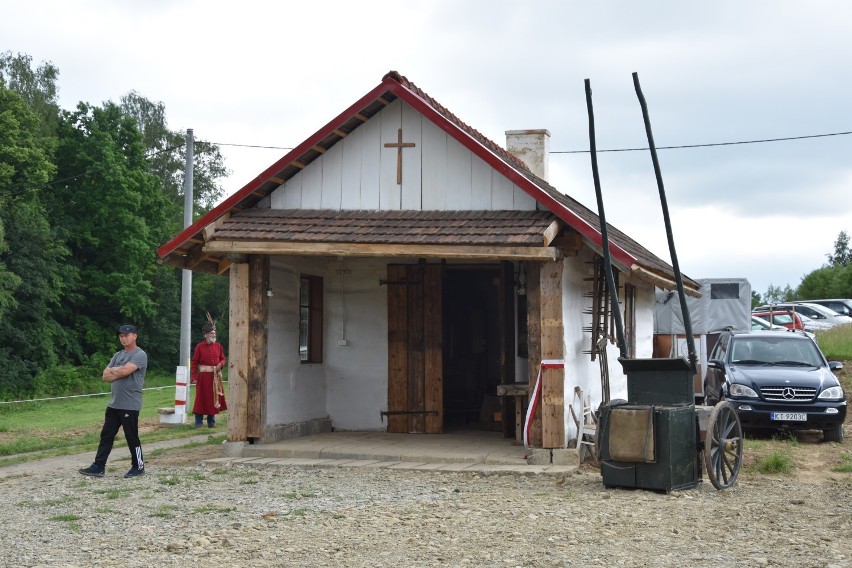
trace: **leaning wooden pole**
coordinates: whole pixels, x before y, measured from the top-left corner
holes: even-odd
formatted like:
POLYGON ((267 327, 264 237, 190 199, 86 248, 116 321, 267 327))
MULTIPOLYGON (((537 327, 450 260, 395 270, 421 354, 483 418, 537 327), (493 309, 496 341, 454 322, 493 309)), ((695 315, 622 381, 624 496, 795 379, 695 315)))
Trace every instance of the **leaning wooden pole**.
POLYGON ((636 93, 642 109, 644 123, 659 192, 672 264, 675 275, 677 288, 684 320, 684 324, 691 368, 693 373, 697 373, 697 359, 692 331, 691 321, 684 291, 682 279, 674 243, 669 213, 662 176, 651 127, 647 105, 638 78, 638 73, 634 72, 632 75, 636 93))
POLYGON ((607 226, 602 196, 596 153, 596 143, 593 106, 590 83, 590 79, 585 79, 585 89, 589 123, 589 134, 591 163, 601 230, 603 256, 605 272, 609 290, 612 307, 612 313, 615 318, 617 339, 620 354, 620 358, 626 358, 627 354, 621 313, 618 307, 618 297, 612 269, 607 226))

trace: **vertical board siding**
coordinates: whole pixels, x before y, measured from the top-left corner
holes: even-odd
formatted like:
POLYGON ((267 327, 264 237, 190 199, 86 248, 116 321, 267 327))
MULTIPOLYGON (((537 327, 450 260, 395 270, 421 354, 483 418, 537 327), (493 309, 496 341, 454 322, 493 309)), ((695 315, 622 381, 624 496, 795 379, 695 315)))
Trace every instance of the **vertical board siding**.
POLYGON ((471 168, 472 154, 453 138, 448 137, 447 166, 447 181, 446 210, 471 210, 471 168))
POLYGON ((364 134, 367 128, 358 128, 337 145, 342 147, 341 180, 341 197, 340 208, 344 210, 349 209, 360 209, 361 199, 362 165, 362 153, 364 134))
POLYGON ((422 162, 421 166, 422 174, 422 210, 446 210, 447 174, 447 134, 430 121, 423 119, 422 130, 422 162))
POLYGON ((302 188, 302 209, 320 209, 322 201, 322 174, 323 160, 319 159, 310 163, 302 172, 303 179, 302 188))
POLYGON ((276 192, 283 191, 284 203, 284 209, 298 209, 302 207, 302 185, 303 175, 296 175, 285 183, 285 185, 276 190, 276 192))
POLYGON ((537 203, 533 197, 528 194, 515 184, 512 185, 513 191, 513 210, 536 210, 537 203))
POLYGON ((403 142, 415 143, 414 147, 402 149, 402 172, 401 199, 401 208, 407 210, 422 210, 422 204, 422 124, 424 120, 421 114, 408 105, 402 105, 402 116, 401 125, 403 142))
POLYGON ((342 175, 342 169, 343 153, 344 143, 338 143, 328 150, 324 155, 322 161, 323 165, 321 170, 323 170, 321 195, 321 205, 322 209, 328 209, 337 210, 341 209, 342 175))
POLYGON ((413 108, 397 99, 319 157, 275 192, 272 204, 273 208, 357 210, 534 210, 537 204, 532 197, 413 108), (411 142, 416 146, 402 149, 402 185, 397 185, 397 148, 385 148, 384 143, 397 143, 400 127, 404 142, 411 142))
POLYGON ((400 186, 396 184, 397 176, 397 148, 385 148, 384 143, 395 143, 398 138, 398 131, 401 127, 402 122, 402 102, 398 99, 390 104, 371 120, 379 120, 381 124, 379 191, 380 198, 379 209, 384 210, 399 210, 401 206, 400 186))
POLYGON ((471 153, 471 209, 478 210, 492 210, 492 174, 493 168, 480 158, 471 153))
POLYGON ((363 125, 357 130, 363 130, 361 154, 361 199, 357 209, 370 210, 378 210, 380 206, 380 196, 379 192, 380 182, 380 165, 382 154, 384 149, 381 140, 381 122, 375 118, 363 125))

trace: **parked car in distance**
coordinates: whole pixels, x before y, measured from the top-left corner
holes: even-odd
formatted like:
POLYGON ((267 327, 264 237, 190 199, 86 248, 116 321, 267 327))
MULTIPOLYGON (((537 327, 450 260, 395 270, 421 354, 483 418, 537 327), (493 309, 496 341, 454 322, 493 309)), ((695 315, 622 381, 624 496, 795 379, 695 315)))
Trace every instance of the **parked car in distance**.
POLYGON ((780 310, 771 312, 753 312, 751 316, 761 318, 773 325, 777 327, 779 326, 789 330, 804 330, 804 322, 800 314, 790 311, 780 310))
POLYGON ((843 425, 848 409, 842 385, 832 371, 842 369, 842 364, 836 361, 828 362, 813 339, 799 333, 781 333, 770 331, 737 332, 724 331, 711 352, 704 382, 704 403, 713 406, 720 401, 730 402, 736 410, 743 429, 778 429, 784 427, 793 430, 822 430, 825 441, 842 442, 844 436, 843 425))
POLYGON ((843 315, 852 317, 852 299, 820 299, 816 300, 803 300, 803 302, 808 303, 821 305, 843 315))
POLYGON ((752 331, 765 331, 769 330, 780 331, 787 331, 787 328, 779 324, 774 324, 761 316, 752 314, 751 319, 752 331))
POLYGON ((831 326, 848 323, 852 323, 852 317, 846 316, 820 305, 801 302, 787 302, 760 306, 753 309, 753 313, 758 312, 766 312, 780 310, 793 310, 818 322, 822 322, 830 324, 831 326))
MULTIPOLYGON (((816 342, 817 342, 816 336, 811 331, 803 330, 791 329, 782 325, 777 323, 775 324, 764 318, 753 314, 751 317, 753 331, 772 331, 795 332, 804 333, 816 342)), ((804 326, 804 320, 807 319, 797 314, 790 313, 790 322, 794 316, 799 319, 804 326)))

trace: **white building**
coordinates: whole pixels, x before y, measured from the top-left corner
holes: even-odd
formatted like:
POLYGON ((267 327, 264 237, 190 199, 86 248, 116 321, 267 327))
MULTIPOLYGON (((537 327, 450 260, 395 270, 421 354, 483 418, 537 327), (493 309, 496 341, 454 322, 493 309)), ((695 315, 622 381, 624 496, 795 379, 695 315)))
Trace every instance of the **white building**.
MULTIPOLYGON (((608 371, 612 398, 626 397, 625 377, 618 362, 609 299, 601 266, 601 236, 597 215, 547 183, 549 134, 546 130, 508 131, 506 150, 481 135, 397 72, 389 72, 379 84, 227 200, 157 250, 163 264, 230 276, 231 287, 229 325, 229 441, 262 443, 331 429, 437 433, 497 416, 505 436, 520 436, 511 397, 496 401, 496 385, 535 382, 541 359, 564 359, 565 367, 544 372, 540 410, 532 436, 533 446, 562 448, 577 435, 568 411, 575 385, 600 401, 602 367, 608 371), (602 352, 591 347, 602 337, 611 337, 602 352)), ((655 288, 675 289, 672 267, 615 228, 608 227, 630 357, 652 356, 655 288)), ((686 292, 697 294, 698 284, 685 278, 686 292)))

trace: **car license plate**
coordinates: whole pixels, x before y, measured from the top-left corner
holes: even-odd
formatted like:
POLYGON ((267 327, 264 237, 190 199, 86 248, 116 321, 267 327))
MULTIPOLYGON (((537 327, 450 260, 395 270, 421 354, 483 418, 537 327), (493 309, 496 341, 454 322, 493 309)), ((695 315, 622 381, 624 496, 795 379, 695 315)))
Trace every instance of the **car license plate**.
POLYGON ((770 416, 771 420, 776 421, 807 421, 807 413, 781 412, 772 412, 770 416))

